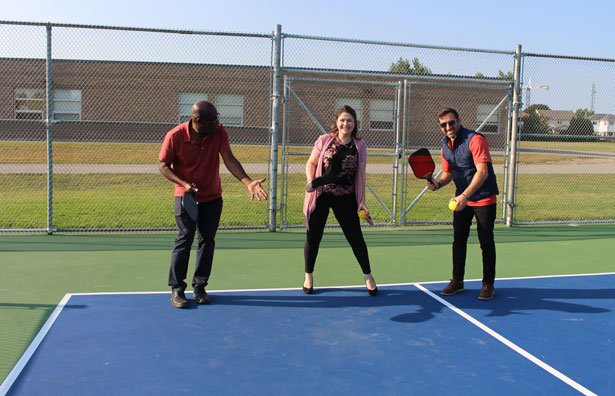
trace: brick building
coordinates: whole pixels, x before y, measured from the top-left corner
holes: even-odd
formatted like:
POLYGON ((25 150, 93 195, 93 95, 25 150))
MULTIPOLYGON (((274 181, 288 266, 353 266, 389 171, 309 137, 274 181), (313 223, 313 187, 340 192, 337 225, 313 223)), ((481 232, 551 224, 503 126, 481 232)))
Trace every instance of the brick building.
MULTIPOLYGON (((272 71, 270 67, 164 63, 55 60, 51 64, 53 99, 53 139, 58 140, 141 142, 160 142, 166 131, 189 116, 190 107, 196 100, 205 99, 215 103, 233 141, 249 144, 268 144, 270 139, 271 115, 272 71)), ((291 78, 282 82, 292 94, 283 100, 285 111, 283 128, 292 132, 289 142, 298 145, 312 145, 319 123, 326 128, 330 126, 333 109, 342 104, 349 104, 358 110, 362 134, 370 137, 370 146, 387 145, 395 138, 397 119, 404 121, 409 143, 413 145, 433 145, 439 136, 434 117, 440 108, 448 106, 458 109, 466 126, 474 129, 484 122, 483 131, 495 145, 504 145, 507 120, 507 105, 501 106, 488 118, 491 112, 509 92, 510 82, 497 79, 476 79, 448 76, 408 76, 406 108, 399 106, 400 79, 398 75, 319 70, 293 70, 282 75, 291 78)), ((46 63, 39 59, 0 59, 0 140, 46 140, 46 63)))

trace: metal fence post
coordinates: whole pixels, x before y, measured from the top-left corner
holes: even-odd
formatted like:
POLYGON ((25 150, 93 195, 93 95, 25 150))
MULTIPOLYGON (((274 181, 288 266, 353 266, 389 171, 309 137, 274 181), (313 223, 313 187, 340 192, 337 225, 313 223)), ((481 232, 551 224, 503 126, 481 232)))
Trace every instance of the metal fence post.
POLYGON ((502 195, 499 199, 502 207, 500 213, 500 220, 505 223, 507 211, 508 181, 509 173, 508 171, 509 165, 508 161, 511 155, 510 148, 510 141, 512 128, 513 110, 513 104, 512 106, 513 97, 512 93, 514 89, 514 79, 511 84, 510 91, 508 94, 508 103, 506 135, 505 139, 504 148, 503 178, 502 182, 503 190, 502 195))
POLYGON ((507 199, 506 204, 507 204, 506 227, 512 227, 514 218, 515 194, 517 151, 518 122, 519 118, 520 95, 521 87, 520 74, 521 64, 521 45, 517 44, 515 49, 514 62, 514 79, 512 117, 510 135, 510 151, 508 171, 507 199))
POLYGON ((279 114, 281 91, 281 47, 282 43, 281 36, 281 25, 276 25, 273 40, 274 44, 273 49, 273 81, 271 127, 271 164, 270 173, 271 177, 270 184, 269 211, 269 231, 276 231, 277 215, 277 196, 278 164, 279 124, 279 114))
POLYGON ((46 48, 46 121, 47 153, 47 232, 49 235, 53 233, 53 154, 52 150, 53 134, 53 130, 52 126, 53 122, 53 102, 52 71, 52 26, 49 22, 46 26, 46 35, 47 39, 46 48))
POLYGON ((404 208, 407 194, 406 177, 407 164, 405 159, 408 146, 408 130, 407 130, 409 111, 408 101, 409 101, 410 82, 407 78, 402 81, 403 89, 402 100, 399 106, 402 116, 401 125, 401 147, 397 154, 399 157, 403 158, 401 165, 401 189, 400 210, 398 211, 397 224, 402 226, 405 222, 405 216, 407 212, 404 208))
POLYGON ((403 98, 405 83, 403 88, 401 80, 397 86, 396 109, 395 120, 396 126, 395 149, 396 155, 394 161, 394 172, 392 198, 392 223, 396 226, 400 224, 398 220, 398 207, 400 206, 398 201, 400 194, 400 168, 404 166, 400 160, 402 157, 403 145, 402 141, 403 119, 403 110, 404 98, 403 98))

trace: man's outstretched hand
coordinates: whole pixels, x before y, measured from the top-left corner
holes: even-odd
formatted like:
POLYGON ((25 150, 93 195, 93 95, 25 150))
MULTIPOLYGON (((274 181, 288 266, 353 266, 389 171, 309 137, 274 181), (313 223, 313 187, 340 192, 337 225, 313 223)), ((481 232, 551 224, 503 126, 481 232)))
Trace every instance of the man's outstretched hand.
POLYGON ((252 200, 256 199, 260 201, 261 200, 266 200, 268 197, 268 193, 262 188, 262 184, 266 179, 264 178, 262 179, 253 180, 253 181, 249 183, 247 187, 250 193, 251 197, 252 200))

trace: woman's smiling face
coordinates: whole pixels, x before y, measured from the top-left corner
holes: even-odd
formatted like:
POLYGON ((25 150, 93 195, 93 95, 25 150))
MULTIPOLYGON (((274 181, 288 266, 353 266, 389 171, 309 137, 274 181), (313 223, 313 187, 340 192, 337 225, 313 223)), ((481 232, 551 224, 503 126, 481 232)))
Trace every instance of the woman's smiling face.
POLYGON ((352 115, 348 113, 344 112, 339 115, 336 121, 336 125, 339 132, 343 135, 350 135, 355 127, 355 121, 352 115))

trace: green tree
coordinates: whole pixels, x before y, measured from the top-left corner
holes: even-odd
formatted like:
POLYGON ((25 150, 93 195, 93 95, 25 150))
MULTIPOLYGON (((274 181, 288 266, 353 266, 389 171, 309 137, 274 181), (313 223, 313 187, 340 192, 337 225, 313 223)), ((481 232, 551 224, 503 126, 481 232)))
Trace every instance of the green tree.
MULTIPOLYGON (((498 78, 503 79, 509 80, 513 80, 513 74, 511 71, 507 72, 506 73, 500 70, 498 70, 498 78)), ((485 74, 479 71, 480 72, 476 72, 474 76, 478 78, 484 78, 486 77, 485 74)))
POLYGON ((534 104, 525 109, 525 112, 529 113, 536 112, 536 110, 550 110, 549 106, 542 104, 534 104))
POLYGON ((592 136, 594 133, 593 124, 590 118, 595 113, 591 111, 583 108, 584 109, 576 109, 575 115, 567 129, 566 134, 570 135, 581 136, 592 136))
POLYGON ((523 124, 521 130, 521 135, 544 134, 548 133, 549 129, 548 124, 548 120, 537 112, 537 110, 549 110, 549 106, 542 104, 533 104, 524 111, 528 114, 523 119, 523 124))
POLYGON ((588 119, 595 114, 594 112, 588 109, 584 108, 580 108, 575 111, 575 118, 580 118, 578 119, 586 118, 588 119))
POLYGON ((399 60, 391 64, 389 68, 389 72, 400 74, 417 74, 426 75, 431 74, 431 70, 420 62, 418 58, 413 58, 412 62, 406 59, 400 57, 399 60))
POLYGON ((498 72, 498 76, 500 79, 513 80, 514 76, 512 71, 504 72, 500 70, 498 72))

